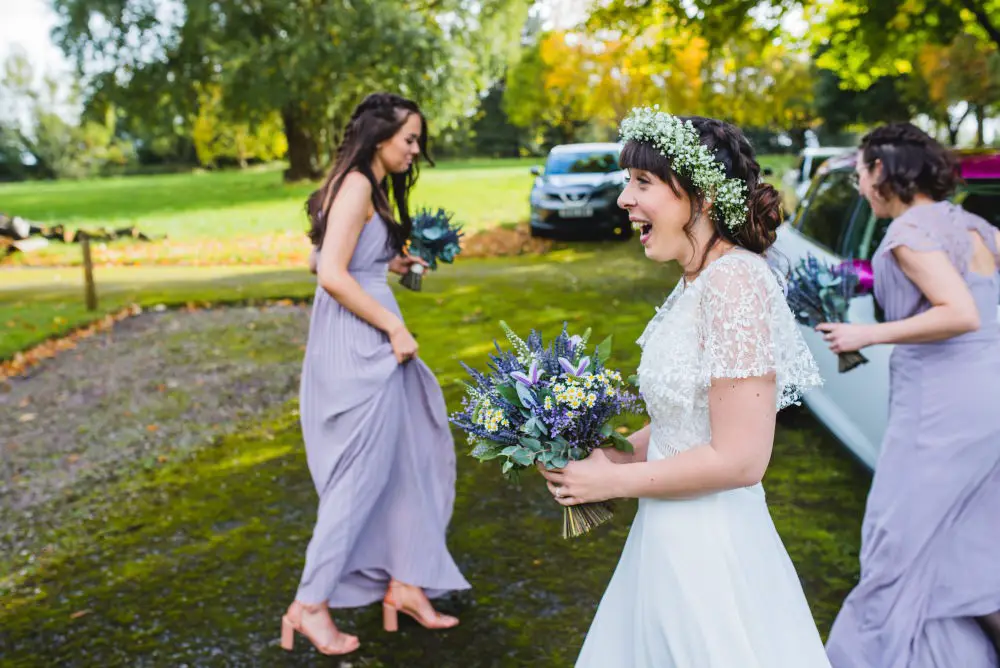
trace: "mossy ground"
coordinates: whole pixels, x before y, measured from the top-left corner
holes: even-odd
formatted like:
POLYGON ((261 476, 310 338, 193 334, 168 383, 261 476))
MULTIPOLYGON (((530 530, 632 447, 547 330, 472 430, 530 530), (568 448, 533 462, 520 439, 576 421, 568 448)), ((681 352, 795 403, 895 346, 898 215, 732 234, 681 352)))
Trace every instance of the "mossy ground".
MULTIPOLYGON (((560 512, 536 477, 526 476, 519 490, 503 482, 494 466, 476 464, 456 433, 460 456, 456 507, 448 543, 474 589, 441 605, 462 618, 462 626, 448 633, 432 633, 407 623, 396 636, 382 633, 378 606, 336 614, 342 626, 362 636, 362 650, 344 660, 322 658, 304 643, 290 656, 277 647, 279 617, 293 594, 314 517, 316 497, 306 469, 294 401, 247 422, 241 431, 157 468, 133 470, 106 486, 86 490, 53 512, 68 519, 41 531, 37 552, 17 557, 18 571, 0 609, 0 657, 4 665, 203 665, 462 666, 571 666, 624 540, 635 504, 621 504, 614 523, 572 543, 559 538, 560 512)), ((573 330, 593 326, 595 338, 615 334, 614 364, 630 373, 639 361, 634 340, 677 276, 645 261, 631 245, 580 245, 540 259, 486 260, 456 265, 426 278, 424 293, 400 293, 402 308, 421 345, 421 354, 438 376, 452 410, 462 395, 460 360, 481 366, 503 318, 521 332, 535 326, 550 334, 567 321, 573 330)), ((825 633, 857 573, 858 536, 869 476, 802 410, 782 416, 766 487, 773 517, 801 577, 819 626, 825 633)), ((250 345, 242 335, 220 343, 244 354, 250 345)))

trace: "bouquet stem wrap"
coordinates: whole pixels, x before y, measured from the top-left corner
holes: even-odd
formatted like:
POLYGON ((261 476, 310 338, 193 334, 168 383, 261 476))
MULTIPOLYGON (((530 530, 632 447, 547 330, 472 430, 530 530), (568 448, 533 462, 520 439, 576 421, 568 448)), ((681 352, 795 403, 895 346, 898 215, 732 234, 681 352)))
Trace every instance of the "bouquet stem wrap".
POLYGON ((423 265, 415 264, 410 267, 408 272, 401 277, 400 282, 403 286, 411 290, 420 292, 422 289, 422 280, 424 272, 425 271, 423 265))
POLYGON ((613 518, 613 505, 609 502, 597 502, 564 507, 564 518, 562 536, 565 539, 578 537, 605 523, 613 518))

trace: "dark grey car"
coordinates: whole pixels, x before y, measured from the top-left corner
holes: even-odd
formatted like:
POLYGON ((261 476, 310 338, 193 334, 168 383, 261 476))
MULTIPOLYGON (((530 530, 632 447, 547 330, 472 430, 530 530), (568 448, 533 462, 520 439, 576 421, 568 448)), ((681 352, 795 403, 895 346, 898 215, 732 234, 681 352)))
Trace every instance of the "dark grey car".
POLYGON ((624 186, 624 173, 617 163, 622 145, 615 143, 562 144, 553 148, 548 156, 544 170, 537 167, 531 169, 536 178, 530 197, 531 211, 530 223, 532 235, 568 238, 629 238, 632 234, 627 212, 617 207, 617 199, 624 186))

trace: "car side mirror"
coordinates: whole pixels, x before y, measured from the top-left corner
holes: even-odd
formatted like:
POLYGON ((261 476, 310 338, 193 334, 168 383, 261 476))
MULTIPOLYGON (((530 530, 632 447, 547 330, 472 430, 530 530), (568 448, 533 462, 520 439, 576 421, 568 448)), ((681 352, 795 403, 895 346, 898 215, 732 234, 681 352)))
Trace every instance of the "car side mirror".
POLYGON ((540 176, 541 174, 541 168, 538 166, 532 166, 530 169, 530 173, 535 176, 540 176))

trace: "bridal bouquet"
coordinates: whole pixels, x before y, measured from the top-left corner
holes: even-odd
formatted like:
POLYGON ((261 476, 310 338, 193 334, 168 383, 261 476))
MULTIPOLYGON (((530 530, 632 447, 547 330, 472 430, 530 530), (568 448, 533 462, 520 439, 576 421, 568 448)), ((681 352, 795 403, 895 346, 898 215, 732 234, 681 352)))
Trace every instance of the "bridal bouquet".
MULTIPOLYGON (((624 413, 638 411, 638 397, 628 390, 619 372, 604 366, 611 352, 611 337, 599 344, 591 356, 584 356, 590 329, 581 336, 570 336, 566 328, 546 346, 540 334, 533 330, 527 340, 523 340, 502 321, 501 326, 513 350, 505 351, 495 342, 496 354, 491 354, 487 374, 462 364, 474 382, 468 383, 462 411, 453 415, 451 421, 467 433, 472 456, 481 461, 502 461, 502 474, 515 479, 520 472, 539 463, 550 469, 564 468, 570 461, 585 459, 595 448, 609 445, 626 452, 631 452, 631 443, 613 429, 610 420, 624 413)), ((577 537, 612 518, 609 502, 564 507, 563 538, 577 537)))
MULTIPOLYGON (((461 251, 460 240, 463 235, 460 226, 452 224, 453 215, 440 208, 435 212, 422 208, 414 218, 410 237, 409 254, 420 258, 427 262, 431 270, 436 270, 438 261, 452 263, 454 259, 461 251)), ((414 263, 400 281, 403 286, 415 291, 421 291, 424 266, 414 263)))
MULTIPOLYGON (((847 314, 850 301, 853 297, 870 293, 872 284, 870 272, 865 262, 848 260, 836 266, 826 265, 809 253, 789 274, 786 301, 799 323, 812 327, 824 322, 847 323, 847 314)), ((838 354, 838 369, 841 374, 869 361, 859 352, 843 352, 838 354)))

